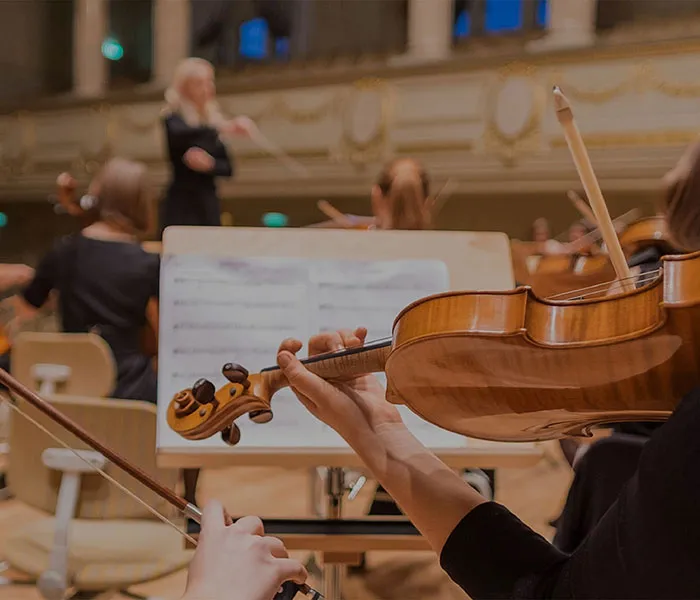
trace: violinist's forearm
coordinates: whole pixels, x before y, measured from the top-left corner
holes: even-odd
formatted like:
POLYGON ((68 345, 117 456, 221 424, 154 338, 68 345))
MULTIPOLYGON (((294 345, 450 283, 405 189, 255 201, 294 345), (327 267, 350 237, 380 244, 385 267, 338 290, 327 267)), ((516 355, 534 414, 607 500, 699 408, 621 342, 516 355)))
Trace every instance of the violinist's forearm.
POLYGON ((440 553, 448 537, 468 512, 486 500, 469 485, 456 473, 442 462, 415 438, 402 422, 379 425, 376 431, 366 432, 349 441, 354 450, 372 472, 374 476, 403 510, 436 552, 440 553))

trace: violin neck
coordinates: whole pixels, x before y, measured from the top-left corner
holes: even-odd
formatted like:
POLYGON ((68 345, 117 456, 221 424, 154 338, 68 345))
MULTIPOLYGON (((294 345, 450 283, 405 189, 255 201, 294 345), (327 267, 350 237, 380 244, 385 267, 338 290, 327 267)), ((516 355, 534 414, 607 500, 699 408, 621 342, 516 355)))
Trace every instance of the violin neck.
MULTIPOLYGON (((352 348, 337 352, 310 357, 301 361, 308 370, 325 380, 340 381, 367 374, 384 372, 385 365, 392 348, 392 341, 387 341, 356 348, 352 348)), ((267 377, 272 387, 278 389, 285 386, 287 382, 282 382, 279 367, 272 367, 264 370, 260 373, 267 377)))

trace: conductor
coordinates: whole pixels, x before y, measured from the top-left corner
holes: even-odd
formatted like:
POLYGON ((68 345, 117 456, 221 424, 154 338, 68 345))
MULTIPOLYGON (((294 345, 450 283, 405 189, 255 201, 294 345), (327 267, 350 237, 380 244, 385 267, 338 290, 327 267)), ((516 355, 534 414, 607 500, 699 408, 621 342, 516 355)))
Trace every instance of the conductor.
POLYGON ((165 128, 169 160, 171 164, 171 180, 160 209, 160 235, 166 227, 175 225, 196 226, 221 226, 219 200, 216 187, 216 177, 230 178, 234 172, 233 162, 220 136, 235 135, 249 137, 256 126, 248 117, 239 117, 229 120, 224 119, 217 104, 214 79, 214 68, 209 62, 198 58, 188 58, 178 66, 171 86, 165 93, 166 108, 163 120, 165 128))

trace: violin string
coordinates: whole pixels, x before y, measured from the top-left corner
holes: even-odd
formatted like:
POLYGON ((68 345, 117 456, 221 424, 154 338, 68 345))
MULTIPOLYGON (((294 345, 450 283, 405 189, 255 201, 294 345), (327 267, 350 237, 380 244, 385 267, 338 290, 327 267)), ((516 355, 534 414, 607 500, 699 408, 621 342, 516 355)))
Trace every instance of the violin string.
POLYGON ((175 530, 189 542, 196 546, 198 542, 185 531, 176 524, 150 505, 145 501, 102 469, 93 464, 76 450, 52 432, 46 427, 16 405, 10 398, 7 403, 11 409, 31 423, 57 443, 71 452, 83 462, 96 472, 123 492, 132 499, 141 505, 157 518, 175 530))
POLYGON ((617 283, 630 280, 634 280, 638 283, 646 283, 655 279, 662 271, 662 269, 657 269, 640 274, 607 282, 600 283, 574 290, 561 293, 548 297, 550 300, 568 297, 585 297, 604 290, 617 283))

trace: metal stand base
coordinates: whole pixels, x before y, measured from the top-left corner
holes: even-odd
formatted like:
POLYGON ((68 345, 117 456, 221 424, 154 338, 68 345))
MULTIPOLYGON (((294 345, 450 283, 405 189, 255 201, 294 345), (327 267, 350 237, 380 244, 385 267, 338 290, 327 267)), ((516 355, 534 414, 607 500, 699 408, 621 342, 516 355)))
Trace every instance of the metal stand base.
MULTIPOLYGON (((335 520, 342 518, 342 502, 345 489, 345 478, 344 469, 335 467, 328 469, 326 477, 326 488, 327 502, 326 519, 335 520)), ((342 600, 342 586, 346 572, 346 566, 339 564, 325 564, 323 571, 323 594, 327 600, 342 600)))

